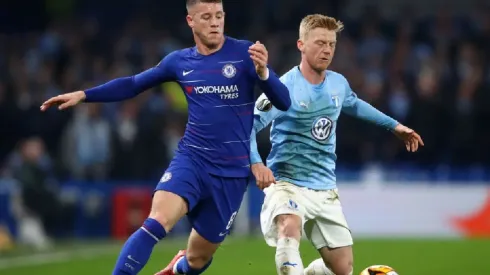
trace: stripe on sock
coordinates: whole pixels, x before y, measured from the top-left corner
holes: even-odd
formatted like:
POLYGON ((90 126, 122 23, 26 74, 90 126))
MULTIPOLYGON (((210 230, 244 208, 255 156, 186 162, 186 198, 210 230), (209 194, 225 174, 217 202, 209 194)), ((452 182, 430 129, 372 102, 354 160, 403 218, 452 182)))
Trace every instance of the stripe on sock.
POLYGON ((159 239, 147 229, 143 226, 141 227, 140 228, 144 231, 150 236, 157 242, 159 242, 159 239))

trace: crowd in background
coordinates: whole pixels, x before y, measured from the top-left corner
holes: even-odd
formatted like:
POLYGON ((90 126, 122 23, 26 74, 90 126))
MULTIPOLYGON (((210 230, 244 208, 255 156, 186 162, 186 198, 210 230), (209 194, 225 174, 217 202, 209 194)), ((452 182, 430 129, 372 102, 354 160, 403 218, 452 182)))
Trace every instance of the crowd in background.
MULTIPOLYGON (((84 104, 70 111, 51 110, 42 114, 38 108, 45 99, 58 94, 91 87, 117 77, 132 75, 155 65, 167 54, 176 49, 193 46, 191 33, 184 20, 185 10, 181 6, 162 8, 154 1, 125 1, 132 4, 115 7, 101 4, 95 8, 94 1, 66 1, 77 7, 70 9, 71 5, 31 18, 32 24, 5 27, 0 39, 0 172, 3 177, 22 177, 28 186, 31 178, 106 180, 155 180, 162 174, 185 128, 186 118, 185 104, 175 85, 161 85, 127 102, 108 104, 84 104)), ((348 17, 341 12, 340 1, 315 1, 316 5, 301 5, 301 1, 281 1, 281 10, 274 9, 275 1, 268 1, 262 12, 245 3, 225 3, 227 33, 238 38, 261 41, 268 47, 271 67, 280 75, 299 63, 299 54, 296 47, 299 21, 307 13, 320 12, 339 17, 347 27, 338 38, 337 52, 331 69, 344 74, 359 97, 421 133, 426 145, 419 154, 411 155, 404 152, 404 147, 388 132, 345 116, 339 120, 337 149, 339 166, 357 166, 373 162, 389 165, 396 163, 409 163, 431 168, 444 164, 452 166, 488 166, 490 160, 490 127, 486 127, 490 117, 490 8, 481 5, 465 16, 454 15, 451 10, 441 8, 430 17, 419 17, 416 10, 405 10, 394 20, 383 18, 374 7, 366 7, 358 18, 348 17)), ((265 156, 269 147, 267 132, 260 134, 260 150, 265 156)))

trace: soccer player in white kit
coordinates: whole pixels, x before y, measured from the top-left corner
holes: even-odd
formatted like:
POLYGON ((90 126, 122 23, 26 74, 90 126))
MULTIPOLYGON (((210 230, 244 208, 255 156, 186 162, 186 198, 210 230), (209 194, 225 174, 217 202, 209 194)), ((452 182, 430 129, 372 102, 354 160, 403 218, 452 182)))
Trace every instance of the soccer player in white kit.
POLYGON ((337 41, 337 35, 343 28, 343 24, 332 17, 316 14, 307 16, 300 23, 298 47, 301 53, 301 63, 282 76, 281 81, 289 88, 292 104, 288 111, 280 111, 273 107, 264 94, 258 98, 254 112, 254 130, 251 137, 251 153, 252 171, 260 188, 264 188, 265 198, 261 214, 261 227, 267 244, 276 248, 275 261, 278 275, 307 275, 328 274, 347 275, 353 272, 352 236, 343 213, 336 184, 335 169, 336 156, 335 152, 337 120, 341 112, 366 120, 391 131, 404 142, 408 151, 415 152, 423 142, 416 132, 406 127, 357 97, 344 76, 327 69, 333 58, 337 41), (263 164, 258 153, 255 134, 271 123, 272 148, 267 160, 268 168, 263 164), (314 261, 304 270, 299 251, 300 239, 303 233, 320 253, 321 258, 314 261))

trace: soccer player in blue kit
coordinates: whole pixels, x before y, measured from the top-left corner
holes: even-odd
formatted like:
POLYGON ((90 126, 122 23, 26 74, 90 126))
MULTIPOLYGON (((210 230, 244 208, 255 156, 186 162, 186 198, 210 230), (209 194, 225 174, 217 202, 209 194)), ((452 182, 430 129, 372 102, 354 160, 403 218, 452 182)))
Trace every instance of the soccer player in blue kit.
POLYGON ((272 105, 266 95, 261 95, 257 101, 254 122, 254 130, 251 137, 251 153, 252 171, 260 188, 264 188, 265 198, 261 213, 261 227, 267 244, 276 248, 275 262, 278 275, 350 275, 353 271, 352 237, 342 210, 337 188, 335 172, 336 156, 336 130, 338 118, 341 112, 367 121, 391 131, 404 142, 408 151, 415 152, 423 142, 419 135, 413 130, 399 123, 356 96, 345 77, 340 74, 327 69, 333 58, 337 41, 337 33, 343 29, 343 24, 335 19, 324 15, 317 14, 306 16, 300 24, 297 46, 301 53, 301 63, 282 76, 281 79, 289 89, 292 102, 291 106, 287 112, 279 110, 272 105), (271 123, 272 148, 267 160, 268 168, 263 164, 256 145, 255 134, 271 123), (314 261, 304 270, 299 250, 300 239, 304 233, 322 257, 314 261))
POLYGON ((254 85, 258 84, 277 109, 286 111, 291 103, 288 89, 267 65, 268 56, 265 46, 258 42, 254 43, 225 36, 223 32, 225 15, 221 0, 187 0, 187 22, 193 32, 196 46, 172 52, 156 66, 134 76, 119 78, 90 89, 56 96, 46 101, 41 107, 42 112, 55 104, 60 109, 65 109, 81 102, 111 102, 129 99, 150 88, 167 81, 177 81, 184 91, 188 102, 189 117, 185 133, 179 144, 175 157, 162 177, 154 192, 151 212, 141 227, 127 241, 123 247, 113 271, 114 275, 137 275, 148 261, 154 247, 184 215, 188 216, 193 228, 189 238, 187 250, 179 252, 168 267, 157 274, 202 274, 211 263, 213 255, 230 230, 248 185, 250 174, 250 137, 253 123, 254 95, 254 85))

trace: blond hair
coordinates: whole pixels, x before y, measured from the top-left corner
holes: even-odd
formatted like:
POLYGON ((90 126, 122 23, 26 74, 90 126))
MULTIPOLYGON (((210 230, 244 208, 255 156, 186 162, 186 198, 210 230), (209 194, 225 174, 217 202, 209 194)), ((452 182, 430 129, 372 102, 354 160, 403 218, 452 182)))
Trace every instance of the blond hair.
POLYGON ((344 24, 340 21, 332 17, 327 16, 320 14, 313 14, 307 16, 303 18, 300 24, 299 33, 300 39, 305 39, 309 32, 317 28, 324 28, 331 31, 335 31, 337 33, 341 32, 344 28, 344 24))

